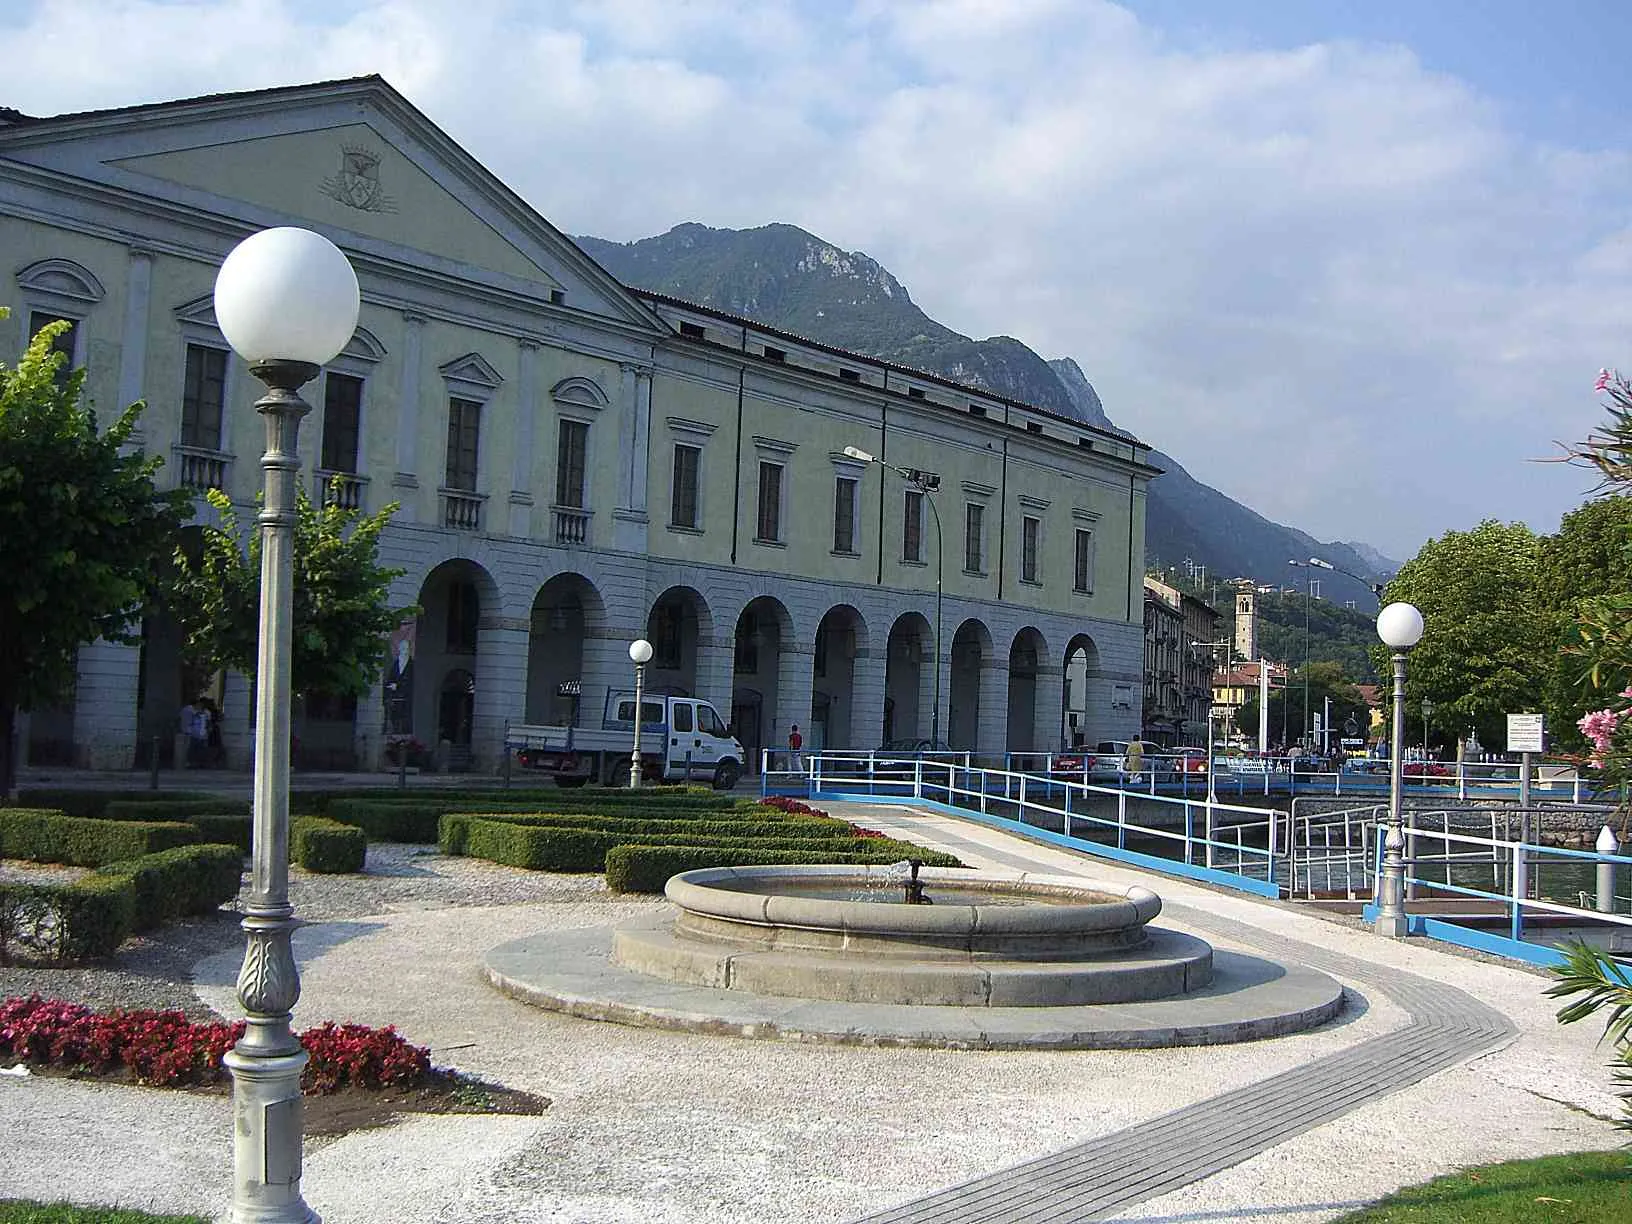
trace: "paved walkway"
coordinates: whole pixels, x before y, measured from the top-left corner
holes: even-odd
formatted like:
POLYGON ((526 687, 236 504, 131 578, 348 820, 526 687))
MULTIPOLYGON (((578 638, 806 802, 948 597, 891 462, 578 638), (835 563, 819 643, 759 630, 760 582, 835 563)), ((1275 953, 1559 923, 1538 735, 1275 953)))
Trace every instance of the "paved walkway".
MULTIPOLYGON (((718 1224, 831 1224, 846 1221, 1254 1220, 1262 1224, 1314 1224, 1399 1187, 1469 1163, 1619 1144, 1624 1137, 1606 1121, 1618 1111, 1595 1028, 1557 1026, 1540 976, 1414 943, 1393 943, 1333 921, 1101 862, 943 816, 859 804, 835 810, 855 820, 952 849, 975 865, 1017 867, 1155 887, 1167 905, 1159 922, 1202 934, 1220 946, 1308 961, 1364 997, 1343 1019, 1299 1036, 1234 1046, 1142 1051, 1008 1052, 849 1048, 754 1041, 599 1024, 541 1012, 505 998, 480 979, 477 967, 488 949, 536 931, 570 932, 657 910, 656 903, 606 897, 590 881, 565 879, 545 900, 519 905, 428 908, 414 902, 304 929, 295 938, 304 980, 297 1026, 329 1019, 391 1024, 431 1047, 436 1061, 554 1098, 541 1118, 431 1117, 307 1145, 305 1196, 329 1224, 718 1224)), ((223 1209, 230 1180, 230 1116, 224 1099, 30 1077, 0 1080, 0 1193, 211 1214, 223 1209)), ((200 968, 200 994, 229 1010, 238 954, 200 968)))
MULTIPOLYGON (((866 1218, 868 1224, 982 1224, 1024 1220, 1029 1224, 1104 1219, 1123 1208, 1200 1180, 1385 1095, 1510 1041, 1518 1031, 1506 1017, 1464 992, 1417 975, 1391 970, 1183 906, 1166 906, 1165 915, 1199 931, 1236 940, 1284 961, 1315 967, 1384 994, 1400 1004, 1411 1019, 1404 1026, 1311 1063, 1102 1138, 1081 1144, 866 1218)), ((963 842, 962 852, 990 858, 991 851, 943 833, 941 842, 963 842)), ((1020 850, 996 854, 1017 867, 1032 857, 1020 850)))

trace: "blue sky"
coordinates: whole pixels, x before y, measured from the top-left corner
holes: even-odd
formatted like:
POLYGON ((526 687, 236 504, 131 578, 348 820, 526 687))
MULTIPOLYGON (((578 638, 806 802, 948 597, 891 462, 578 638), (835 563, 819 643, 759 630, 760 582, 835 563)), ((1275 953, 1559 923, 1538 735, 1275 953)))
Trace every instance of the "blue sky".
POLYGON ((1591 385, 1600 365, 1632 366, 1632 152, 1621 59, 1632 42, 1632 3, 1499 0, 1126 0, 393 0, 0 0, 0 37, 12 49, 0 103, 43 114, 378 72, 562 230, 630 241, 690 220, 734 229, 785 220, 883 262, 932 316, 967 335, 1013 334, 1047 357, 1075 357, 1116 421, 1173 454, 1197 476, 1269 516, 1327 539, 1364 540, 1403 560, 1428 538, 1496 516, 1550 531, 1591 487, 1583 472, 1537 461, 1604 419, 1591 385))

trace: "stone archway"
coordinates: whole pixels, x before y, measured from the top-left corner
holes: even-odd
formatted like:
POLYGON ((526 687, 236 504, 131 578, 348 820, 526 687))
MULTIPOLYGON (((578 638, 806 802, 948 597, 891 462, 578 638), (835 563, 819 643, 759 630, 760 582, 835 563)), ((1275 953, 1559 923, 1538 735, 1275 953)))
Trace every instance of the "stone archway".
POLYGON ((713 637, 713 617, 706 600, 696 589, 686 586, 673 586, 664 591, 654 603, 647 617, 646 635, 653 648, 653 657, 646 670, 648 691, 698 696, 702 675, 700 666, 702 653, 713 637))
POLYGON ((1009 683, 1007 721, 1007 747, 1010 752, 1046 751, 1047 747, 1038 727, 1037 702, 1045 657, 1045 647, 1040 631, 1028 626, 1017 632, 1010 646, 1008 663, 1009 683))
POLYGON ((866 623, 860 612, 850 604, 831 607, 823 616, 816 630, 812 668, 812 701, 811 726, 805 740, 807 752, 819 752, 825 749, 866 750, 877 746, 876 742, 861 742, 864 721, 856 716, 856 659, 868 655, 868 635, 866 623))
POLYGON ((1067 644, 1064 661, 1063 714, 1066 743, 1071 746, 1082 746, 1109 737, 1101 735, 1095 712, 1104 704, 1095 690, 1099 680, 1100 664, 1097 645, 1088 634, 1077 634, 1067 644))
POLYGON ((750 772, 757 772, 763 749, 784 746, 791 723, 808 723, 808 714, 796 708, 782 709, 783 697, 793 698, 791 686, 784 683, 784 673, 792 670, 793 623, 786 606, 772 596, 758 596, 745 605, 737 619, 733 640, 733 685, 729 724, 745 750, 750 772))
POLYGON ((990 632, 982 621, 971 618, 960 625, 953 635, 950 653, 949 705, 946 737, 950 748, 974 751, 985 748, 982 724, 988 699, 982 692, 982 670, 993 658, 993 644, 990 632))
POLYGON ((933 635, 927 620, 919 612, 907 612, 896 618, 888 634, 885 676, 884 742, 927 738, 930 734, 933 670, 933 635))
POLYGON ((394 698, 407 713, 408 733, 425 744, 442 768, 469 769, 473 756, 478 695, 489 682, 489 669, 498 661, 485 658, 478 650, 481 621, 497 613, 499 598, 496 583, 484 567, 466 558, 446 560, 432 569, 423 581, 417 600, 422 610, 414 625, 413 643, 406 668, 391 667, 395 681, 394 698), (471 716, 468 728, 459 713, 468 707, 471 716))
POLYGON ((591 581, 580 573, 570 572, 555 575, 539 588, 531 608, 524 721, 534 725, 599 726, 601 710, 583 707, 586 639, 603 626, 605 619, 604 602, 591 581))

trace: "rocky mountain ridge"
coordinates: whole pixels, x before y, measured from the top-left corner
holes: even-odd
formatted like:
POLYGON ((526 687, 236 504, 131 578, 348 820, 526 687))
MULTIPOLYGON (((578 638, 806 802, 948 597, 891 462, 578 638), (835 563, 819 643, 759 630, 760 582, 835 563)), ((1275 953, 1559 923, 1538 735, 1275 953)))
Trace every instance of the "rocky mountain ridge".
MULTIPOLYGON (((747 318, 825 344, 918 369, 1119 432, 1078 362, 1070 357, 1047 361, 1012 336, 974 340, 929 318, 888 270, 861 252, 847 252, 793 225, 773 224, 746 230, 715 229, 691 221, 663 234, 626 244, 582 235, 573 240, 615 276, 630 285, 747 318)), ((1151 568, 1199 563, 1219 577, 1249 576, 1264 586, 1301 585, 1303 575, 1286 564, 1318 555, 1341 569, 1380 579, 1397 567, 1367 545, 1320 541, 1296 528, 1274 522, 1195 479, 1169 454, 1156 450, 1151 461, 1166 471, 1151 483, 1147 510, 1146 561, 1151 568)), ((1321 573, 1324 596, 1368 610, 1377 607, 1368 585, 1335 572, 1321 573)))

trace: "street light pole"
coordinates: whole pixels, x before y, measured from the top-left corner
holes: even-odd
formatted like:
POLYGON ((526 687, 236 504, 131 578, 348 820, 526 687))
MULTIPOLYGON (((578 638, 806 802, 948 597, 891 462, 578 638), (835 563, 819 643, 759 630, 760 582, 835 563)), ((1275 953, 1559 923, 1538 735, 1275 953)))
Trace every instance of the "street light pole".
POLYGON ((318 233, 281 226, 254 234, 230 251, 218 274, 213 297, 217 323, 228 342, 268 390, 255 407, 266 423, 261 530, 260 612, 257 663, 251 889, 244 907, 245 955, 236 986, 246 1022, 245 1033, 222 1058, 233 1078, 234 1188, 230 1219, 236 1224, 316 1224, 318 1218, 301 1196, 303 1129, 299 1080, 309 1057, 290 1026, 301 983, 290 940, 298 924, 288 897, 289 783, 293 576, 299 424, 309 410, 298 391, 352 339, 361 301, 355 272, 342 252, 318 233))
POLYGON ((632 642, 628 649, 629 656, 635 665, 636 686, 635 691, 634 736, 630 759, 630 788, 639 789, 641 785, 641 749, 644 666, 653 656, 653 648, 649 641, 642 638, 632 642))
POLYGON ((1398 938, 1408 934, 1408 918, 1405 912, 1404 851, 1405 842, 1402 825, 1403 752, 1405 717, 1406 664, 1408 651, 1420 641, 1423 631, 1423 619, 1419 610, 1409 603, 1392 603, 1382 609, 1377 619, 1377 629, 1380 639, 1392 650, 1393 684, 1389 819, 1385 836, 1378 909, 1374 924, 1376 933, 1398 938))
POLYGON ((1434 709, 1434 704, 1431 699, 1424 697, 1421 702, 1421 710, 1424 734, 1423 741, 1423 758, 1426 763, 1428 759, 1429 727, 1429 720, 1434 709))
POLYGON ((1310 683, 1309 670, 1311 647, 1310 618, 1310 603, 1312 599, 1312 574, 1307 572, 1309 563, 1289 559, 1288 565, 1305 569, 1306 596, 1305 601, 1305 655, 1303 665, 1303 715, 1300 730, 1300 741, 1311 732, 1310 711, 1310 683))
POLYGON ((889 463, 870 453, 853 446, 846 446, 842 453, 847 457, 864 463, 877 464, 897 473, 920 493, 929 506, 935 527, 936 541, 936 571, 933 682, 931 741, 933 751, 940 747, 939 720, 941 697, 941 661, 944 553, 941 521, 934 495, 940 484, 939 474, 889 463))
POLYGON ((1307 563, 1310 566, 1327 570, 1346 575, 1366 585, 1380 602, 1385 588, 1384 584, 1378 583, 1372 580, 1337 566, 1323 559, 1316 557, 1310 557, 1307 563))

